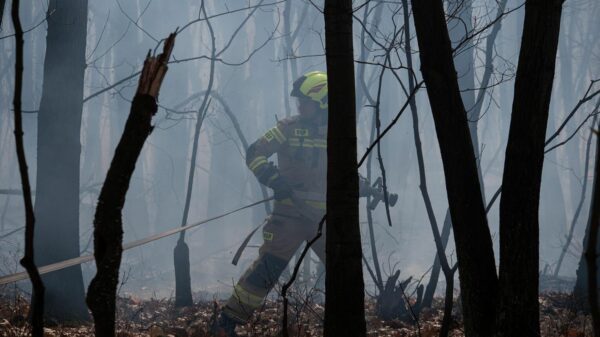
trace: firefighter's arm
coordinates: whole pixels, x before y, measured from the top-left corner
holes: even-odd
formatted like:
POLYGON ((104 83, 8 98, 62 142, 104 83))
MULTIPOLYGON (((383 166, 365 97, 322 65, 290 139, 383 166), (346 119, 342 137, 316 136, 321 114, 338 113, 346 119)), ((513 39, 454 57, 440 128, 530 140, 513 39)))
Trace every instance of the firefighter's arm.
POLYGON ((287 139, 283 131, 283 127, 279 122, 278 125, 270 129, 261 137, 248 147, 246 154, 246 163, 248 167, 258 179, 261 184, 271 187, 272 183, 279 177, 279 170, 273 162, 268 161, 268 158, 278 151, 285 143, 287 139))

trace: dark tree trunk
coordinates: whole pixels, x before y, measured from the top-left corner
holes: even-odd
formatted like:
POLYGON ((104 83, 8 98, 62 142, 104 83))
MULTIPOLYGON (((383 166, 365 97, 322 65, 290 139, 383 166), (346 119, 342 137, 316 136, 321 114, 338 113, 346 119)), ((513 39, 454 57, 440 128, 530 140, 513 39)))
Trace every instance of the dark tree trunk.
POLYGON ((0 0, 0 31, 2 30, 2 26, 4 10, 5 6, 5 0, 0 0))
POLYGON ((166 63, 173 47, 175 35, 173 33, 165 42, 164 53, 155 58, 148 56, 144 64, 137 91, 132 103, 131 110, 120 141, 117 147, 100 194, 94 219, 94 253, 97 269, 96 275, 91 282, 88 290, 87 303, 92 313, 95 323, 95 332, 97 336, 108 337, 115 336, 115 312, 116 295, 122 251, 123 228, 122 223, 122 210, 125 203, 125 198, 136 163, 146 139, 152 131, 151 120, 157 109, 156 98, 166 71, 166 63))
MULTIPOLYGON (((32 334, 33 337, 43 337, 43 327, 44 293, 45 289, 34 259, 34 249, 33 245, 35 222, 28 171, 23 141, 22 114, 22 101, 21 101, 23 82, 23 75, 24 47, 23 32, 19 16, 20 0, 13 0, 11 11, 11 15, 15 31, 15 46, 16 52, 14 98, 13 102, 14 112, 14 131, 16 150, 23 192, 23 199, 24 203, 26 224, 25 225, 25 253, 20 262, 27 272, 31 280, 34 297, 31 304, 32 334)), ((0 11, 0 15, 4 14, 0 11)))
MULTIPOLYGON (((438 283, 440 273, 442 270, 441 262, 437 253, 436 252, 430 275, 430 279, 425 289, 422 304, 421 303, 422 308, 432 308, 433 300, 438 283)), ((451 220, 449 209, 447 209, 442 228, 441 237, 444 250, 445 255, 445 249, 449 240, 452 225, 451 220)))
POLYGON ((465 110, 461 98, 452 57, 451 45, 446 25, 442 0, 412 0, 417 39, 420 51, 421 69, 427 88, 443 162, 449 205, 454 231, 459 266, 461 293, 464 316, 465 332, 467 336, 491 336, 494 328, 495 304, 498 293, 498 283, 496 275, 493 249, 478 177, 477 166, 465 110))
POLYGON ((516 77, 510 130, 506 151, 500 207, 500 266, 499 270, 500 292, 500 304, 498 320, 498 329, 502 336, 540 336, 539 319, 538 283, 539 263, 539 200, 544 152, 545 136, 553 81, 562 7, 563 0, 530 0, 526 2, 524 27, 516 77))
POLYGON ((362 273, 362 251, 359 222, 356 122, 352 33, 352 0, 326 0, 324 9, 326 42, 326 56, 328 77, 329 101, 327 194, 326 277, 326 293, 324 335, 329 337, 340 336, 366 336, 366 325, 364 313, 364 283, 362 273))
POLYGON ((592 199, 590 210, 589 227, 589 234, 588 241, 585 247, 585 257, 588 271, 592 271, 587 273, 588 305, 589 303, 592 320, 593 331, 595 337, 600 337, 600 313, 598 301, 598 253, 597 249, 598 241, 598 235, 600 232, 600 187, 597 180, 600 176, 600 137, 598 137, 596 148, 596 157, 594 173, 594 183, 592 199))
MULTIPOLYGON (((88 4, 86 0, 50 0, 48 8, 48 26, 42 95, 38 117, 37 160, 37 177, 35 206, 38 228, 35 238, 36 261, 41 265, 45 265, 79 256, 79 220, 80 156, 81 150, 80 135, 84 78, 88 4)), ((81 266, 74 266, 42 277, 46 286, 45 312, 48 317, 61 321, 88 320, 89 316, 84 302, 85 294, 81 266)))
POLYGON ((485 199, 484 186, 480 166, 480 148, 478 138, 478 122, 480 118, 479 111, 475 109, 475 99, 474 56, 473 39, 466 40, 468 35, 472 32, 473 28, 472 21, 472 0, 447 0, 448 3, 447 12, 450 16, 447 24, 450 38, 453 48, 461 45, 454 55, 454 63, 457 73, 459 89, 461 90, 461 97, 467 113, 470 133, 475 155, 477 162, 478 174, 483 198, 485 199))
MULTIPOLYGON (((600 251, 600 244, 598 236, 598 229, 594 229, 598 221, 598 215, 593 213, 598 211, 596 204, 600 202, 600 198, 598 195, 600 189, 598 181, 600 166, 599 162, 600 150, 596 144, 596 156, 594 172, 594 183, 592 193, 592 199, 590 205, 590 214, 586 228, 583 243, 584 251, 581 255, 578 265, 576 283, 574 288, 573 295, 577 308, 587 312, 591 312, 593 308, 590 306, 591 302, 589 300, 594 291, 597 295, 598 289, 597 281, 600 276, 600 270, 597 266, 597 260, 592 259, 590 253, 597 256, 597 252, 600 251), (590 283, 596 283, 595 291, 590 287, 590 283), (590 263, 596 263, 595 267, 590 268, 590 263), (596 242, 595 246, 590 245, 590 241, 596 242), (597 280, 594 282, 590 282, 593 278, 597 280), (588 272, 595 269, 595 273, 588 272)), ((595 125, 596 129, 599 126, 595 125)))

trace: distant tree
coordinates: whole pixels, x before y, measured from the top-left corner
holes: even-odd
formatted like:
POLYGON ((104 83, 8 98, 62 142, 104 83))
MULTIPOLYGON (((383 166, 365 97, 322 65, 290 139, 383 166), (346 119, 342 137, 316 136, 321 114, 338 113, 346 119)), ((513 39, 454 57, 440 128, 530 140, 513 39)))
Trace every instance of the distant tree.
POLYGON ((362 255, 358 203, 358 182, 356 120, 352 31, 352 0, 326 0, 324 9, 326 42, 326 54, 329 96, 328 150, 327 199, 326 274, 326 294, 324 335, 329 337, 338 336, 366 336, 366 326, 364 308, 364 283, 362 273, 362 255))
MULTIPOLYGON (((35 236, 35 246, 36 262, 41 266, 76 257, 80 255, 79 236, 79 223, 80 155, 81 151, 80 134, 83 99, 84 74, 86 66, 85 55, 86 46, 88 5, 87 0, 51 0, 48 5, 48 13, 53 13, 47 18, 48 26, 42 95, 38 116, 37 159, 37 176, 35 206, 38 227, 35 236)), ((58 321, 81 320, 89 319, 84 299, 85 295, 81 267, 75 266, 57 272, 44 275, 43 279, 46 286, 46 315, 58 321)))
MULTIPOLYGON (((215 63, 215 55, 216 51, 215 42, 215 35, 211 24, 207 17, 206 10, 203 2, 201 9, 209 29, 211 40, 211 53, 210 70, 208 87, 204 95, 201 107, 197 111, 196 123, 194 131, 194 135, 187 186, 186 196, 181 225, 182 228, 187 225, 193 188, 194 179, 196 168, 197 153, 201 129, 208 109, 209 97, 214 83, 215 63)), ((189 254, 189 248, 185 241, 185 231, 181 231, 174 252, 174 265, 176 285, 175 305, 179 307, 194 305, 192 296, 189 254)))

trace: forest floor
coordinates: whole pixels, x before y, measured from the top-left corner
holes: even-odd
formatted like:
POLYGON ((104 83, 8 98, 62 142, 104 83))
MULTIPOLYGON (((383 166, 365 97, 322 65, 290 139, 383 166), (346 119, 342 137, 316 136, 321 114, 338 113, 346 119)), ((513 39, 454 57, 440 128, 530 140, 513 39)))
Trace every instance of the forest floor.
MULTIPOLYGON (((217 302, 204 301, 188 308, 175 308, 172 300, 162 299, 141 300, 134 297, 118 298, 117 312, 118 320, 117 325, 118 337, 135 337, 140 336, 161 337, 205 337, 212 336, 207 332, 216 312, 217 302)), ((591 318, 570 310, 570 296, 564 293, 546 293, 540 296, 542 336, 552 337, 556 336, 577 337, 592 336, 591 318)), ((437 336, 441 325, 443 299, 436 299, 433 309, 425 310, 421 313, 418 324, 404 322, 399 320, 383 321, 375 317, 375 301, 367 301, 367 314, 368 336, 405 337, 413 336, 430 337, 437 336)), ((324 309, 322 305, 313 302, 297 303, 290 305, 290 336, 300 336, 305 337, 322 335, 322 320, 324 309)), ((24 299, 16 297, 9 298, 0 296, 0 336, 13 337, 29 335, 29 327, 25 322, 29 303, 24 299)), ((281 324, 282 303, 278 301, 268 301, 247 325, 238 327, 237 331, 240 336, 278 336, 281 324)), ((93 328, 91 323, 68 325, 53 325, 49 321, 45 330, 45 337, 63 337, 93 336, 93 328)), ((454 310, 450 336, 454 337, 463 336, 459 310, 454 310)))

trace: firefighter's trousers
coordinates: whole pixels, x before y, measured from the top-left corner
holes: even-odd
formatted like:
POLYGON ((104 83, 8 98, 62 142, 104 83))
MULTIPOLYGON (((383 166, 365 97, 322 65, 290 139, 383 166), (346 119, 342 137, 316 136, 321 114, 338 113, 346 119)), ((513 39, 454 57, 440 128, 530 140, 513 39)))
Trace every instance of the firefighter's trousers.
MULTIPOLYGON (((259 256, 243 275, 235 286, 232 294, 223 310, 227 315, 241 323, 247 321, 255 310, 261 306, 265 298, 277 282, 281 274, 294 254, 302 244, 316 235, 320 218, 302 216, 300 212, 294 208, 276 203, 274 211, 265 221, 263 232, 264 243, 259 250, 259 256)), ((325 229, 323 235, 311 247, 321 260, 325 262, 325 229)))

